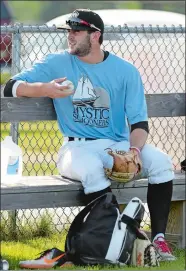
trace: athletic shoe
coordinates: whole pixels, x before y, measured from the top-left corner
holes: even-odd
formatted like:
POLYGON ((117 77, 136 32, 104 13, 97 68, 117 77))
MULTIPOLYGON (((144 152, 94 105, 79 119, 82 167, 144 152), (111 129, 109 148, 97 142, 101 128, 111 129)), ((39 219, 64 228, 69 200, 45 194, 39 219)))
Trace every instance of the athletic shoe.
POLYGON ((21 261, 20 260, 19 265, 21 268, 30 269, 48 269, 52 268, 56 266, 60 266, 64 263, 66 262, 65 257, 66 253, 56 248, 51 248, 53 249, 49 249, 42 252, 41 253, 39 257, 33 260, 29 260, 21 261))
POLYGON ((76 266, 72 263, 74 262, 68 261, 63 264, 58 267, 61 268, 70 268, 74 266, 76 266))
POLYGON ((175 261, 176 259, 176 257, 172 255, 172 251, 171 250, 168 246, 168 245, 163 237, 159 237, 153 241, 153 244, 158 253, 160 257, 159 258, 160 261, 175 261))

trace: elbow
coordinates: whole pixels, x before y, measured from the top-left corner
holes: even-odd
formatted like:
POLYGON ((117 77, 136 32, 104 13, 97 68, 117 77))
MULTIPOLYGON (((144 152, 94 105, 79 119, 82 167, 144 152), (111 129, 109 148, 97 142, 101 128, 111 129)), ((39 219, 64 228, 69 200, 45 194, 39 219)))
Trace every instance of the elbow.
POLYGON ((17 97, 17 87, 20 86, 18 85, 24 81, 18 80, 10 79, 6 84, 3 91, 4 93, 4 97, 17 97))
POLYGON ((14 84, 16 81, 17 80, 10 79, 6 84, 3 91, 4 97, 13 97, 12 89, 14 84))

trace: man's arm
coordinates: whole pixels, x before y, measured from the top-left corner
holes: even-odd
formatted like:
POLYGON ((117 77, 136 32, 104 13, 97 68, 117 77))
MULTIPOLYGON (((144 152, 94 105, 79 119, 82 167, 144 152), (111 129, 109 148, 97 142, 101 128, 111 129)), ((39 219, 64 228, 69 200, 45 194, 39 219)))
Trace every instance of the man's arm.
POLYGON ((58 98, 62 98, 73 94, 73 91, 70 91, 67 86, 62 86, 58 84, 66 80, 66 78, 55 78, 56 74, 56 67, 57 63, 63 61, 63 56, 53 54, 49 54, 44 58, 40 61, 36 62, 31 69, 26 70, 14 76, 9 80, 5 86, 4 91, 4 97, 43 97, 58 98))
POLYGON ((20 81, 14 80, 9 80, 6 85, 4 89, 4 96, 7 97, 44 97, 57 98, 61 98, 66 97, 73 94, 74 92, 70 90, 69 90, 67 86, 62 86, 58 83, 60 83, 66 80, 66 78, 60 78, 52 81, 48 83, 39 82, 33 83, 29 83, 25 81, 19 80, 20 81))
POLYGON ((138 128, 138 129, 133 130, 133 131, 130 136, 130 145, 131 147, 135 147, 139 149, 140 150, 142 149, 146 142, 148 135, 148 134, 145 130, 141 129, 138 128))
POLYGON ((130 144, 130 146, 138 148, 140 150, 142 149, 146 142, 148 135, 149 132, 148 121, 143 121, 135 124, 131 125, 130 144))
POLYGON ((125 107, 128 120, 128 121, 131 126, 130 142, 130 146, 135 148, 140 151, 143 147, 146 142, 148 135, 149 130, 148 125, 147 107, 146 102, 143 85, 139 71, 134 67, 131 71, 128 77, 126 93, 126 102, 125 107))

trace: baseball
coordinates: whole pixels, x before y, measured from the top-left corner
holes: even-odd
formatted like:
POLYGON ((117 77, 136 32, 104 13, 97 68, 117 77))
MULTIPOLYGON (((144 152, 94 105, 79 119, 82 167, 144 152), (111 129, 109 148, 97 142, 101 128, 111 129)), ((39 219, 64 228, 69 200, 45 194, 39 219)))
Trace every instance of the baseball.
MULTIPOLYGON (((59 84, 62 86, 68 86, 68 90, 72 91, 73 89, 74 91, 74 84, 69 80, 65 80, 67 81, 63 81, 63 82, 59 84)), ((65 91, 65 90, 64 89, 64 91, 65 91)))

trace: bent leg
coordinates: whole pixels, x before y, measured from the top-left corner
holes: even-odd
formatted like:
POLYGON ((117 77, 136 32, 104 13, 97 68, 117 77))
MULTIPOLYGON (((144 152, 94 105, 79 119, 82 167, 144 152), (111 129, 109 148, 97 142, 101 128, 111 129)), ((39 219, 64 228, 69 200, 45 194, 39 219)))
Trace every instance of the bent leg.
POLYGON ((65 149, 61 156, 59 152, 59 159, 57 165, 59 171, 62 176, 72 179, 76 180, 81 181, 84 188, 85 194, 93 193, 104 189, 110 186, 110 182, 105 176, 102 158, 99 153, 90 151, 86 148, 78 147, 74 146, 70 146, 65 149))
POLYGON ((147 201, 150 215, 151 219, 151 226, 152 240, 157 234, 161 233, 165 235, 167 225, 168 217, 170 210, 173 186, 172 181, 171 181, 159 184, 148 184, 147 201))

